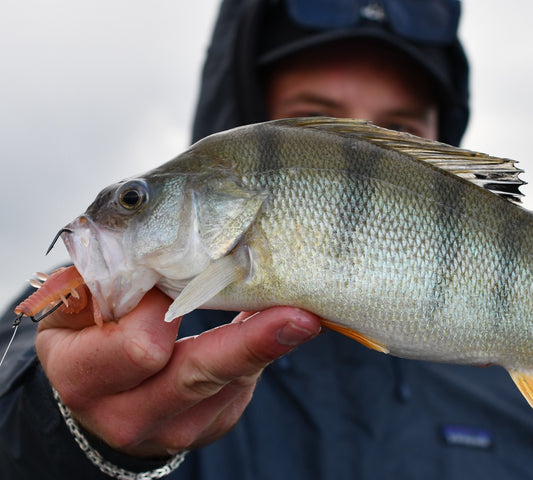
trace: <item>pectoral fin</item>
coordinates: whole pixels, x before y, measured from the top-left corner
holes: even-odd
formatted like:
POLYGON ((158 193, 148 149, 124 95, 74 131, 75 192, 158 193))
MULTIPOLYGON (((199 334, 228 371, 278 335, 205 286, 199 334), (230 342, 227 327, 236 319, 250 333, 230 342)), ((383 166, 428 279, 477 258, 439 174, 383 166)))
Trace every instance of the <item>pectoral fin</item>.
POLYGON ((245 278, 249 271, 249 260, 243 252, 231 254, 218 259, 212 263, 198 275, 191 280, 174 301, 169 308, 165 316, 165 321, 170 322, 174 319, 184 315, 202 306, 226 287, 236 281, 245 278))
POLYGON ((533 408, 533 373, 516 370, 508 370, 511 377, 516 385, 531 407, 533 408))
POLYGON ((378 352, 387 354, 390 353, 388 348, 384 345, 378 342, 373 340, 362 334, 356 331, 325 319, 321 319, 321 323, 327 327, 342 334, 351 338, 357 341, 368 348, 378 351, 378 352))

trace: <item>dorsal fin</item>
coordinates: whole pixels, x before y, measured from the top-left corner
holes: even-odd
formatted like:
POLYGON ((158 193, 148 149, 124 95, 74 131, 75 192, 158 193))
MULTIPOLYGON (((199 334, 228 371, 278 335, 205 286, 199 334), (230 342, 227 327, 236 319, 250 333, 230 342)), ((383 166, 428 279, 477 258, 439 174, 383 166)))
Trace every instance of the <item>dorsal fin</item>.
POLYGON ((515 166, 516 161, 509 159, 495 157, 422 138, 406 133, 394 131, 378 127, 367 121, 354 119, 344 119, 324 117, 310 117, 277 121, 284 125, 305 128, 313 128, 353 138, 360 138, 385 148, 394 150, 414 157, 429 164, 465 179, 515 203, 520 203, 523 195, 519 190, 520 186, 527 183, 518 177, 523 171, 515 166))

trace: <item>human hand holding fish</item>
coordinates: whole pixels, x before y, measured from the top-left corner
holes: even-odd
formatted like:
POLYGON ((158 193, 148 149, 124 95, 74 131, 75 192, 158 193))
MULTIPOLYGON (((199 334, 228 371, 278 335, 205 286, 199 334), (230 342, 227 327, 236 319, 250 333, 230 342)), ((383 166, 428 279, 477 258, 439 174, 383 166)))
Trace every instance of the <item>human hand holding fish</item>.
POLYGON ((172 300, 157 289, 153 289, 145 295, 136 308, 115 322, 108 322, 101 326, 95 325, 91 305, 78 314, 66 314, 58 310, 40 321, 36 345, 39 358, 51 383, 80 425, 113 448, 128 454, 143 457, 167 457, 176 452, 206 444, 223 435, 234 425, 249 401, 260 373, 267 364, 317 334, 321 327, 317 317, 304 311, 287 307, 278 307, 256 314, 242 313, 232 323, 193 337, 185 338, 175 342, 181 319, 168 323, 162 320, 172 300))

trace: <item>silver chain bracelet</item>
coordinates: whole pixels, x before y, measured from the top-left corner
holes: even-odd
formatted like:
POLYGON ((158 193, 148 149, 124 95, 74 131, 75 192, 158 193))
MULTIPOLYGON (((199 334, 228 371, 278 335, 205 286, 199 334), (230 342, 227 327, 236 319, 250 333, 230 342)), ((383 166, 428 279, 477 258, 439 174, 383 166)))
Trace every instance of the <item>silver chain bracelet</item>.
POLYGON ((179 467, 185 458, 187 451, 180 452, 169 460, 165 465, 150 471, 138 473, 133 472, 123 469, 104 459, 96 449, 92 447, 87 439, 74 419, 70 410, 63 403, 57 391, 52 387, 53 394, 59 408, 59 410, 66 424, 78 445, 88 459, 104 473, 113 478, 121 480, 150 480, 163 478, 171 473, 179 467))

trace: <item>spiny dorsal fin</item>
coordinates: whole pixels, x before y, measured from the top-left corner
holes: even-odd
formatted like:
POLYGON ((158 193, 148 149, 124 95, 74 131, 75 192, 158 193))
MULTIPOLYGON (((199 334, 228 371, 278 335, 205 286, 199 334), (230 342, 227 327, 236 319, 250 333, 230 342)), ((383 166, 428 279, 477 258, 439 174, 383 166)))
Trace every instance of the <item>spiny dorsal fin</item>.
POLYGON ((311 117, 278 121, 288 126, 317 129, 364 140, 414 157, 429 164, 465 179, 513 202, 520 203, 523 195, 518 188, 527 183, 518 177, 523 171, 515 166, 516 161, 509 159, 495 157, 422 138, 406 133, 394 131, 378 127, 367 121, 354 119, 343 119, 323 117, 311 117))

